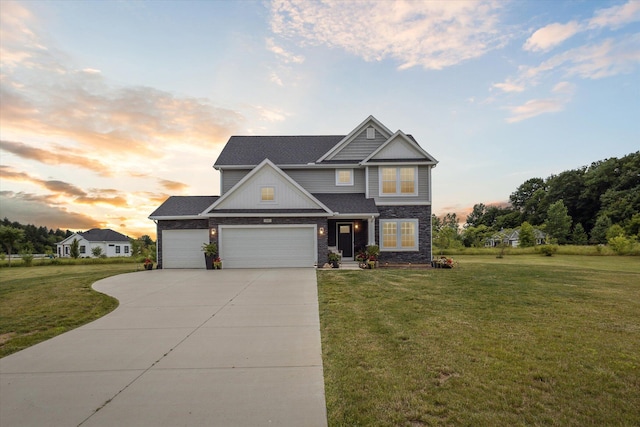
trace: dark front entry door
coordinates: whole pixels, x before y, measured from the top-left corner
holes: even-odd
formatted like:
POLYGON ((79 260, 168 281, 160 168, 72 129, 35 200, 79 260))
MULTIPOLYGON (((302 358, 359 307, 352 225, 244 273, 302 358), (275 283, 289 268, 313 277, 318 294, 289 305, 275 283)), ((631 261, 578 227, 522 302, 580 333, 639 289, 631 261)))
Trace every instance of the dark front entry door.
POLYGON ((341 250, 343 258, 353 258, 353 224, 337 224, 338 232, 338 250, 341 250))

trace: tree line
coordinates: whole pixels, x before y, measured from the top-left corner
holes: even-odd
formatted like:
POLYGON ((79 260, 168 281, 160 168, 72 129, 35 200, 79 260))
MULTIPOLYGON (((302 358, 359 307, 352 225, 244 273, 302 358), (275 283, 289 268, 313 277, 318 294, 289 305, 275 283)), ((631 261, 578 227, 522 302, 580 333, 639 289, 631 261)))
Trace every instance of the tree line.
POLYGON ((487 239, 501 231, 524 227, 528 231, 530 226, 543 231, 557 244, 608 244, 612 238, 626 239, 630 244, 637 241, 640 230, 640 151, 618 158, 610 158, 544 178, 537 177, 526 180, 509 196, 509 203, 505 206, 486 205, 482 203, 475 204, 461 230, 458 226, 460 222, 455 213, 448 213, 442 217, 433 217, 434 244, 442 248, 457 246, 477 247, 484 246, 487 239))

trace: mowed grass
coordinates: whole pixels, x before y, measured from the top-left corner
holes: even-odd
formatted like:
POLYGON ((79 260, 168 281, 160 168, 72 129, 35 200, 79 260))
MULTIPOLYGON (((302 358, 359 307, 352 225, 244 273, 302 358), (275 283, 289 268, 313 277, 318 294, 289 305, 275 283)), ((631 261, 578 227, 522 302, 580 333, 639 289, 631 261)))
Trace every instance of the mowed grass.
POLYGON ((425 425, 516 426, 520 425, 623 426, 640 425, 640 257, 607 257, 522 255, 497 259, 493 256, 456 257, 460 265, 455 269, 408 270, 318 271, 319 297, 326 398, 330 426, 418 426, 425 425))
POLYGON ((91 289, 91 285, 100 279, 122 273, 136 271, 138 264, 122 264, 70 265, 52 266, 41 266, 0 269, 0 358, 75 328, 103 316, 117 307, 118 303, 115 299, 91 289))

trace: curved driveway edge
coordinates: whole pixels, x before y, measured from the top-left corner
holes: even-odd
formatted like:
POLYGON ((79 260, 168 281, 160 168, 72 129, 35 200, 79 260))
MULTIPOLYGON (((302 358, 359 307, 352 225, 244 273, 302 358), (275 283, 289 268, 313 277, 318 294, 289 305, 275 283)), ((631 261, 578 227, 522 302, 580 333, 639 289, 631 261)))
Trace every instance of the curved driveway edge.
POLYGON ((314 269, 249 269, 242 270, 153 270, 113 276, 95 283, 94 288, 117 298, 121 303, 115 311, 89 324, 4 358, 0 360, 0 426, 106 426, 121 425, 154 426, 327 426, 319 324, 316 273, 314 269))

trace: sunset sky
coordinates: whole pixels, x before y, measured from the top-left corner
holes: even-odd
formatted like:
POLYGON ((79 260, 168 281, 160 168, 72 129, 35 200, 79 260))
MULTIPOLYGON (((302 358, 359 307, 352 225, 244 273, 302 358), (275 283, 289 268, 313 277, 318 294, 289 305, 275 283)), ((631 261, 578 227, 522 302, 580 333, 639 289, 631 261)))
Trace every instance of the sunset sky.
POLYGON ((107 227, 136 238, 145 233, 155 238, 155 226, 147 216, 170 195, 219 195, 219 174, 211 167, 230 135, 347 134, 371 114, 392 130, 408 132, 440 162, 433 173, 433 209, 438 215, 453 211, 463 216, 475 203, 502 203, 524 180, 558 173, 610 157, 620 157, 640 149, 640 1, 336 1, 55 1, 0 2, 0 218, 75 231, 107 227))

